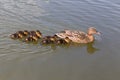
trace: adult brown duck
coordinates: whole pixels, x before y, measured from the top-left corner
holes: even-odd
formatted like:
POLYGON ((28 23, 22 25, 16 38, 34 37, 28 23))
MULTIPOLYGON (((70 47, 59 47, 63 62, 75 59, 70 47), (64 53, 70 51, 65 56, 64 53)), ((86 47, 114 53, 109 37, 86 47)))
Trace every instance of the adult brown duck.
POLYGON ((73 42, 78 43, 89 43, 94 41, 95 40, 94 35, 95 34, 99 34, 100 36, 100 32, 99 32, 95 29, 97 28, 91 27, 89 29, 88 27, 87 33, 83 32, 84 31, 72 30, 65 30, 55 34, 57 35, 57 36, 64 39, 67 37, 73 42))

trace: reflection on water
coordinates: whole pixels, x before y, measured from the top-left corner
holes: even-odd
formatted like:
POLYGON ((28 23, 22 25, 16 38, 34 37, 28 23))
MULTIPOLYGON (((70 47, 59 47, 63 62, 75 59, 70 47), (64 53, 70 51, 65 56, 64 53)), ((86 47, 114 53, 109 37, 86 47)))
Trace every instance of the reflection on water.
POLYGON ((51 46, 49 47, 53 50, 56 50, 58 48, 56 47, 67 48, 65 49, 70 48, 72 47, 70 46, 77 47, 82 47, 80 48, 85 47, 86 47, 86 51, 90 54, 96 53, 94 52, 101 50, 95 47, 94 46, 94 42, 86 44, 85 44, 79 44, 73 43, 75 44, 71 44, 61 45, 63 44, 59 45, 51 44, 41 45, 44 46, 51 46))
POLYGON ((94 46, 94 42, 92 43, 88 43, 87 45, 87 49, 88 53, 92 54, 99 50, 100 49, 95 48, 94 46))

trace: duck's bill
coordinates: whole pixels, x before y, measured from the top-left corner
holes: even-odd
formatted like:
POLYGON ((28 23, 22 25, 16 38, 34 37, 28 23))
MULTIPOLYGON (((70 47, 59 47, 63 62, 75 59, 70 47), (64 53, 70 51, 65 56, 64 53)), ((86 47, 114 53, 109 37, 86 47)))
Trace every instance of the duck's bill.
POLYGON ((101 32, 97 32, 98 35, 101 35, 101 32))

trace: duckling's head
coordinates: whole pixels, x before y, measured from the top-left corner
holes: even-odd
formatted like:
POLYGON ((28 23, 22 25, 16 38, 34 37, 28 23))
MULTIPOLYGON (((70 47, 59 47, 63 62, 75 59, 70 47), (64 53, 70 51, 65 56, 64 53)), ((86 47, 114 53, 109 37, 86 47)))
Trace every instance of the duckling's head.
POLYGON ((52 42, 48 39, 44 39, 40 42, 43 44, 50 44, 52 42))
POLYGON ((97 28, 91 27, 89 28, 88 29, 88 35, 99 34, 100 36, 100 32, 99 32, 95 29, 97 28))
POLYGON ((29 35, 29 31, 28 30, 25 30, 23 31, 24 35, 27 35, 25 36, 29 35))

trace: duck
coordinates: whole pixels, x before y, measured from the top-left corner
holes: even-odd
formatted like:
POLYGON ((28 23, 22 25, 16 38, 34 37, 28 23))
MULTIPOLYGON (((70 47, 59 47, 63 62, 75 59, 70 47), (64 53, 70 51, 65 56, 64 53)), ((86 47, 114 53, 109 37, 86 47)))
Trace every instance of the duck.
POLYGON ((65 30, 55 34, 56 35, 60 38, 65 39, 67 36, 72 42, 77 43, 90 43, 94 41, 95 40, 94 35, 96 34, 100 35, 101 33, 97 31, 97 29, 93 27, 89 27, 87 31, 88 32, 85 32, 77 30, 65 30))

